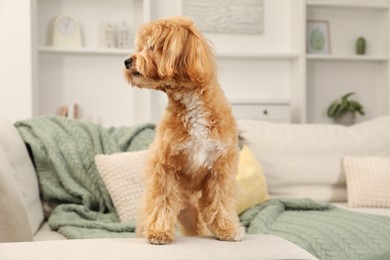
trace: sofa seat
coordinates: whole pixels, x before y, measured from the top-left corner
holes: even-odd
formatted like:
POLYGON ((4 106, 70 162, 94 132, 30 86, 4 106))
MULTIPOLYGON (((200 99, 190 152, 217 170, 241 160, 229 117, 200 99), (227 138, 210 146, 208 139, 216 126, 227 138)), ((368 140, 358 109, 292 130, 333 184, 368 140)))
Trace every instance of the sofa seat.
POLYGON ((339 202, 341 203, 332 203, 338 207, 349 210, 364 213, 376 215, 380 215, 390 217, 390 208, 353 208, 348 206, 348 203, 343 203, 339 202))
POLYGON ((276 236, 268 235, 247 235, 242 242, 233 242, 219 241, 210 237, 178 237, 174 243, 162 246, 158 246, 147 243, 145 239, 139 238, 97 239, 69 240, 62 240, 33 242, 7 243, 0 244, 0 259, 4 260, 23 259, 35 260, 46 259, 54 259, 58 260, 65 259, 153 259, 189 259, 276 259, 294 259, 311 260, 316 258, 304 250, 290 242, 276 236))
POLYGON ((48 222, 44 222, 37 232, 33 235, 33 241, 39 241, 58 240, 66 240, 67 238, 58 232, 52 230, 48 224, 48 222))

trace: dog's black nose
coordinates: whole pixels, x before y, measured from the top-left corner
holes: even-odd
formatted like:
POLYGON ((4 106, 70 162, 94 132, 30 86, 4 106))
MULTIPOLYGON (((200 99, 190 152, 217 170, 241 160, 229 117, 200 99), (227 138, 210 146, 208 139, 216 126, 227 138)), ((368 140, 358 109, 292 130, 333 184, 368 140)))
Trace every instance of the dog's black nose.
POLYGON ((133 61, 133 58, 129 58, 125 60, 124 63, 125 67, 128 69, 129 69, 133 61))

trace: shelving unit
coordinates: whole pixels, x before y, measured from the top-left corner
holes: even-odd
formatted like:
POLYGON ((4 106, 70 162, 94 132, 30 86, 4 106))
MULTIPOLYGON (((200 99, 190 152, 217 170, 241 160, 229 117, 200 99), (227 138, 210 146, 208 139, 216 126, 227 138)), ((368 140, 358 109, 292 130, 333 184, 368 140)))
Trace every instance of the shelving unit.
POLYGON ((115 25, 125 21, 132 26, 131 29, 133 34, 139 25, 150 20, 150 0, 117 0, 113 1, 97 0, 92 1, 64 0, 34 0, 33 30, 36 34, 35 40, 36 74, 34 88, 34 115, 53 114, 57 112, 59 108, 65 105, 71 106, 75 103, 79 105, 81 117, 98 119, 101 124, 108 126, 112 125, 133 124, 146 120, 150 113, 150 97, 139 90, 131 87, 125 82, 123 74, 123 61, 129 54, 133 53, 133 49, 103 48, 101 42, 101 35, 104 24, 109 22, 115 25), (79 19, 82 31, 82 48, 58 48, 51 46, 52 22, 57 15, 67 14, 79 19))
MULTIPOLYGON (((263 120, 273 120, 272 116, 264 117, 264 108, 271 111, 270 115, 278 115, 274 121, 300 123, 331 123, 324 113, 328 105, 343 94, 350 91, 356 92, 356 98, 366 106, 367 116, 357 118, 363 120, 390 113, 390 94, 389 61, 390 51, 389 0, 296 0, 292 1, 278 0, 265 0, 265 10, 264 33, 260 35, 228 35, 206 34, 206 38, 214 43, 221 86, 232 104, 237 117, 250 117, 263 120), (328 55, 306 54, 306 20, 327 20, 330 25, 332 52, 328 55), (355 42, 358 36, 364 36, 367 40, 367 55, 355 55, 355 42)), ((34 66, 33 78, 34 84, 33 115, 52 114, 62 105, 79 104, 81 116, 85 118, 97 116, 102 124, 106 126, 150 122, 158 122, 166 104, 165 94, 129 87, 123 77, 123 61, 134 49, 101 48, 98 43, 98 32, 102 23, 109 21, 116 23, 126 20, 132 26, 134 33, 140 24, 155 19, 181 14, 181 0, 172 0, 168 2, 156 0, 116 0, 112 1, 100 0, 32 0, 34 4, 33 12, 34 66), (50 43, 50 22, 56 15, 71 14, 79 19, 83 30, 83 48, 53 48, 50 43)))
POLYGON ((325 20, 329 22, 332 51, 329 55, 322 55, 306 54, 306 77, 307 108, 307 121, 311 123, 327 123, 332 122, 325 115, 326 109, 333 100, 348 92, 355 92, 355 97, 365 105, 366 116, 357 118, 359 122, 370 118, 389 113, 389 43, 389 2, 380 0, 368 1, 351 0, 337 1, 332 0, 324 1, 307 0, 306 10, 307 20, 325 20), (354 53, 356 40, 360 36, 366 37, 367 47, 366 55, 358 55, 354 53))

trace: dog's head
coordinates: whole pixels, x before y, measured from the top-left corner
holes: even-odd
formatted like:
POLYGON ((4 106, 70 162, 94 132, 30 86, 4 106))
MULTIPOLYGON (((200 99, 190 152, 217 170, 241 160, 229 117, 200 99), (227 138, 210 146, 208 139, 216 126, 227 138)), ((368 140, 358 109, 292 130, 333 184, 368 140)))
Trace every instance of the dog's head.
POLYGON ((130 84, 143 88, 162 89, 166 87, 185 86, 194 86, 207 83, 215 79, 215 62, 212 50, 203 36, 190 19, 182 17, 176 17, 155 21, 147 24, 141 27, 136 36, 135 45, 135 53, 125 60, 125 77, 130 84))

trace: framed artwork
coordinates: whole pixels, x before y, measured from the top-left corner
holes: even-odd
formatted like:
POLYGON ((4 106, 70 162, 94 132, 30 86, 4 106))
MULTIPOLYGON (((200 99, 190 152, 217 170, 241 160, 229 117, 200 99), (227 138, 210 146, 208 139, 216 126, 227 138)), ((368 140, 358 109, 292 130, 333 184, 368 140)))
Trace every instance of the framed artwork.
POLYGON ((201 31, 208 33, 233 34, 246 34, 259 35, 263 33, 264 5, 263 0, 220 0, 216 1, 204 0, 183 0, 183 14, 192 18, 195 22, 201 31))
POLYGON ((308 20, 307 23, 307 53, 316 54, 330 54, 331 52, 330 30, 328 21, 322 21, 308 20))

